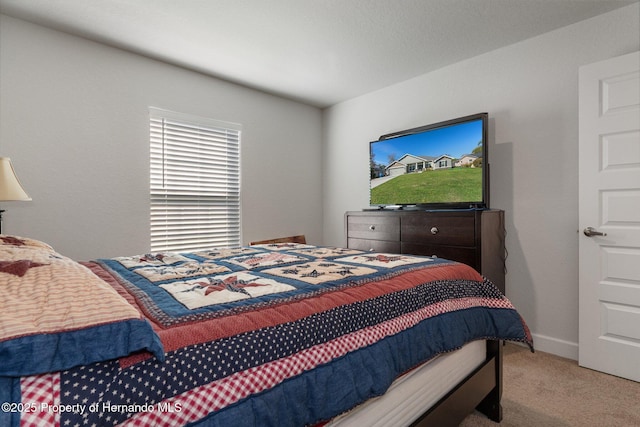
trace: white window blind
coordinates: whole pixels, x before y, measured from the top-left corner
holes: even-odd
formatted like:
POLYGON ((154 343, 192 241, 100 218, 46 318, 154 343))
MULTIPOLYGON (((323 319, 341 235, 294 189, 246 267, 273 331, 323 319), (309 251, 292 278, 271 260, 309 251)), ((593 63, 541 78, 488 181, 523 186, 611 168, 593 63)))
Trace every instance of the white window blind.
POLYGON ((179 252, 199 250, 216 247, 240 247, 240 169, 239 150, 241 125, 202 118, 151 108, 150 113, 150 206, 151 251, 172 251, 179 252))

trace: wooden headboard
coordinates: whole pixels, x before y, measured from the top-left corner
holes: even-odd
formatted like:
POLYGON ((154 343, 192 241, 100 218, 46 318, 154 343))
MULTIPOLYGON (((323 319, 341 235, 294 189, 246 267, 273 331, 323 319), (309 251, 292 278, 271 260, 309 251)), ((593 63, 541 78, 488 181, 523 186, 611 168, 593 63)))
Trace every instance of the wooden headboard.
POLYGON ((305 244, 306 240, 305 235, 297 235, 295 236, 291 236, 279 238, 251 242, 250 245, 264 244, 279 243, 298 243, 305 244))

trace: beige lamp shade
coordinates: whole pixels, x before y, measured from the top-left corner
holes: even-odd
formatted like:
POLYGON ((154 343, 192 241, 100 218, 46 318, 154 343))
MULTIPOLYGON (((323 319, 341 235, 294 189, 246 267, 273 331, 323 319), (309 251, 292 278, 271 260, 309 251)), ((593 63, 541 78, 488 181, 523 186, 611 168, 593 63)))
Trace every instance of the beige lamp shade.
POLYGON ((4 157, 0 157, 0 201, 29 201, 33 199, 25 192, 18 179, 12 166, 10 158, 4 157))

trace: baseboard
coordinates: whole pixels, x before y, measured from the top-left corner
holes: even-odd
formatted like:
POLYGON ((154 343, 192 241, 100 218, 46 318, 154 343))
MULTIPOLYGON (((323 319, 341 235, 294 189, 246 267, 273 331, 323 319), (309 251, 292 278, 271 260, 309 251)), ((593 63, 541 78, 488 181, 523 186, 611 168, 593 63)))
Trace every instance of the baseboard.
POLYGON ((537 350, 574 360, 578 360, 578 343, 562 340, 555 338, 538 334, 532 334, 535 350, 537 350))

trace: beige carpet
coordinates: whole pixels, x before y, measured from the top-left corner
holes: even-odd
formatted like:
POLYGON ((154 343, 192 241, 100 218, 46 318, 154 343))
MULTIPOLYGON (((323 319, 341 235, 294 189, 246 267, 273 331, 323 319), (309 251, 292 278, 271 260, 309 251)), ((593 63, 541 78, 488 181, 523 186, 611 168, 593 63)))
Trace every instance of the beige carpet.
POLYGON ((584 427, 640 427, 640 383, 627 380, 579 367, 576 361, 562 358, 542 352, 531 353, 528 349, 514 344, 507 344, 505 348, 504 369, 504 386, 502 402, 504 416, 502 423, 496 424, 479 413, 472 414, 463 421, 460 427, 505 427, 518 426, 563 427, 567 426, 584 427))

